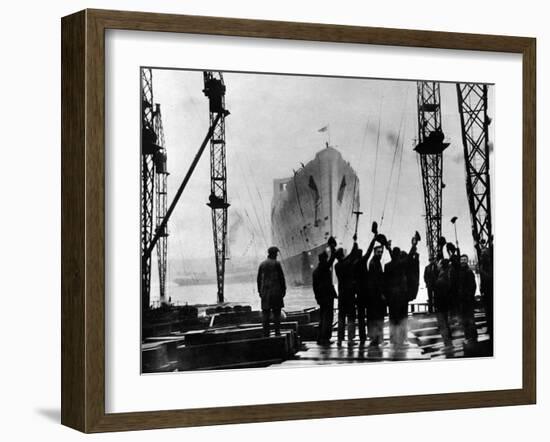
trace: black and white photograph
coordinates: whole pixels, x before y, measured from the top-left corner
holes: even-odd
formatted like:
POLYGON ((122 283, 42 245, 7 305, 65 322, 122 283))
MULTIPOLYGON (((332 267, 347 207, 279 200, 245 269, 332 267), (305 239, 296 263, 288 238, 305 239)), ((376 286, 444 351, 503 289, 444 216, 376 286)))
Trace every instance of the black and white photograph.
POLYGON ((141 286, 141 336, 141 374, 190 371, 264 368, 275 369, 342 364, 433 361, 451 358, 493 357, 493 181, 495 153, 494 84, 443 82, 431 79, 385 79, 149 67, 139 68, 141 137, 140 214, 141 286))

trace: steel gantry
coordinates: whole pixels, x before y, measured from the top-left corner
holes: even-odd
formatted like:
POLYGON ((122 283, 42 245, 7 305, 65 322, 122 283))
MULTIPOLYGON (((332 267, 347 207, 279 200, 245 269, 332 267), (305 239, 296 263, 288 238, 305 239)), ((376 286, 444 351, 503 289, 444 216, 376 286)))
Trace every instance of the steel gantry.
POLYGON ((418 132, 418 143, 414 150, 419 153, 425 205, 426 229, 426 241, 430 257, 436 257, 440 249, 439 242, 441 235, 441 225, 443 177, 443 162, 442 153, 449 144, 444 142, 444 136, 441 123, 440 92, 440 86, 438 82, 432 82, 418 81, 417 86, 418 132))
MULTIPOLYGON (((222 219, 224 223, 214 224, 214 235, 216 251, 221 250, 216 256, 218 275, 218 300, 223 303, 223 274, 225 267, 225 242, 227 226, 227 206, 225 189, 225 146, 224 125, 219 123, 230 113, 225 108, 224 98, 225 88, 221 74, 209 76, 205 74, 205 87, 204 92, 209 100, 211 120, 209 128, 189 168, 177 190, 169 206, 165 210, 165 206, 160 208, 154 233, 147 235, 143 233, 145 220, 143 214, 146 210, 142 210, 142 264, 142 288, 144 309, 149 307, 149 299, 150 275, 145 274, 146 270, 150 271, 150 265, 145 267, 145 263, 150 263, 152 252, 160 241, 167 238, 167 224, 185 189, 208 143, 214 140, 211 144, 211 162, 216 167, 212 175, 212 182, 224 180, 221 194, 211 192, 209 205, 213 210, 226 209, 222 216, 213 216, 214 220, 222 219), (216 171, 219 164, 223 166, 219 175, 216 171), (222 257, 221 266, 218 266, 219 258, 222 257), (221 245, 216 239, 221 237, 221 245), (222 150, 218 150, 220 146, 224 146, 222 150)), ((144 162, 145 152, 151 150, 159 161, 156 167, 159 172, 164 162, 160 154, 166 152, 161 145, 157 144, 157 136, 153 130, 150 135, 144 118, 144 140, 151 138, 150 145, 146 146, 142 140, 142 162, 144 162)), ((142 192, 142 207, 148 207, 149 200, 144 197, 147 193, 142 192)), ((163 145, 165 140, 162 135, 159 142, 163 145)), ((159 192, 156 197, 161 197, 164 192, 159 192)), ((147 80, 142 82, 147 85, 147 80)), ((143 108, 148 107, 144 103, 143 108)), ((154 189, 152 187, 151 196, 154 189)))
POLYGON ((225 87, 222 72, 203 71, 204 93, 209 99, 210 126, 214 128, 210 143, 210 192, 208 205, 211 209, 217 283, 217 302, 224 302, 224 281, 226 254, 227 220, 227 210, 229 206, 227 199, 227 182, 225 136, 225 116, 229 115, 225 107, 225 87))
POLYGON ((166 289, 168 230, 165 223, 162 228, 161 226, 167 211, 167 179, 168 175, 167 166, 167 156, 160 104, 155 104, 153 123, 159 149, 155 152, 154 156, 156 196, 155 202, 156 208, 156 219, 155 224, 160 236, 156 246, 157 259, 158 263, 160 303, 163 304, 166 302, 166 289))
POLYGON ((140 183, 141 203, 141 211, 140 215, 141 227, 141 282, 142 310, 148 310, 150 303, 151 254, 146 253, 152 239, 154 212, 153 214, 154 194, 154 156, 158 149, 157 138, 154 128, 153 92, 152 75, 152 70, 149 68, 141 68, 141 114, 142 118, 141 149, 141 179, 140 183))
POLYGON ((487 113, 487 107, 488 89, 487 85, 481 84, 460 83, 456 85, 462 132, 466 174, 466 185, 472 225, 472 233, 477 254, 478 262, 480 262, 482 248, 492 242, 491 206, 489 164, 489 126, 491 121, 487 113))

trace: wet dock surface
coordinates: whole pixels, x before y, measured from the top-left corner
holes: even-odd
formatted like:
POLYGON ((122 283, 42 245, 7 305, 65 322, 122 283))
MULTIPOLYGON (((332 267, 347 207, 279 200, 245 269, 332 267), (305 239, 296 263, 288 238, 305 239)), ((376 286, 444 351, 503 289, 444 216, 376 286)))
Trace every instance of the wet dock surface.
POLYGON ((339 347, 335 344, 329 347, 319 345, 314 342, 306 342, 304 350, 299 351, 294 358, 279 364, 284 367, 292 366, 317 365, 346 364, 370 362, 413 360, 426 360, 431 358, 427 355, 423 354, 420 348, 414 344, 410 344, 406 347, 402 348, 395 348, 388 344, 383 345, 378 348, 369 347, 368 345, 363 346, 357 345, 349 348, 346 343, 339 347))
POLYGON ((348 347, 348 341, 344 341, 339 346, 336 339, 336 326, 333 330, 333 343, 329 346, 322 346, 313 341, 303 341, 301 350, 293 358, 281 363, 282 367, 336 364, 348 364, 370 362, 403 361, 440 359, 470 357, 493 356, 487 331, 485 316, 483 312, 479 311, 475 315, 478 337, 477 342, 465 342, 463 330, 458 322, 451 322, 452 336, 452 346, 446 347, 441 336, 436 316, 428 313, 420 313, 409 315, 407 342, 405 346, 396 347, 389 343, 389 324, 387 320, 384 325, 384 344, 374 348, 369 346, 369 341, 362 345, 356 340, 352 341, 354 345, 348 347))
POLYGON ((407 320, 407 338, 404 345, 397 347, 389 343, 389 323, 387 319, 384 324, 384 343, 377 347, 370 346, 368 340, 361 345, 357 337, 351 343, 345 340, 339 344, 337 340, 337 323, 333 328, 332 343, 326 347, 317 343, 319 311, 315 309, 287 313, 281 325, 281 336, 275 336, 273 329, 269 337, 264 336, 260 312, 240 309, 230 311, 217 309, 204 316, 183 320, 175 318, 170 310, 167 315, 173 319, 168 329, 165 316, 158 317, 158 324, 150 328, 153 335, 145 337, 142 347, 142 368, 144 373, 176 371, 268 367, 291 367, 400 361, 416 361, 453 358, 492 356, 492 346, 488 336, 485 315, 482 310, 475 310, 475 320, 478 337, 477 342, 465 342, 464 331, 459 321, 451 321, 452 345, 445 346, 436 316, 426 312, 411 311, 407 320))

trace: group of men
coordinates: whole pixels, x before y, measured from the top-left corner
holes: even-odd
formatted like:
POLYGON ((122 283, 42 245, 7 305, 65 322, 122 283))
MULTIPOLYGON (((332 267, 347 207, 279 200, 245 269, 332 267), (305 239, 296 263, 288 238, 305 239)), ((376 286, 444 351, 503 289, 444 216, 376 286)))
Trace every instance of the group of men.
MULTIPOLYGON (((443 246, 436 260, 431 258, 424 272, 424 279, 428 294, 428 307, 430 312, 435 312, 437 316, 441 334, 446 346, 452 346, 451 324, 455 322, 463 329, 466 342, 476 342, 478 338, 474 312, 476 302, 475 297, 477 285, 475 276, 469 265, 469 257, 465 254, 460 254, 460 250, 451 243, 446 243, 449 258, 443 258, 443 246)), ((493 336, 493 295, 492 246, 482 244, 479 265, 481 298, 483 302, 487 324, 487 333, 491 340, 493 336)))
MULTIPOLYGON (((351 252, 347 256, 342 248, 336 248, 335 238, 329 238, 326 248, 318 257, 319 262, 312 275, 314 296, 320 308, 318 344, 325 346, 331 345, 335 299, 338 306, 337 340, 339 347, 347 339, 348 346, 356 345, 355 338, 358 329, 359 345, 365 345, 368 337, 370 347, 379 348, 384 341, 383 325, 386 315, 389 315, 390 343, 397 348, 407 347, 407 330, 408 304, 417 297, 419 286, 419 257, 417 245, 420 238, 417 232, 412 238, 410 250, 406 252, 397 247, 391 247, 391 242, 383 235, 375 233, 365 253, 359 248, 356 234, 351 252), (386 249, 391 259, 382 267, 382 258, 386 249), (337 279, 337 291, 333 283, 333 266, 337 279)), ((456 319, 464 330, 466 341, 477 341, 477 331, 474 318, 476 283, 474 273, 470 268, 467 255, 461 255, 459 249, 447 243, 448 258, 443 257, 443 246, 435 259, 431 258, 424 272, 424 279, 428 293, 429 311, 436 313, 441 334, 446 346, 452 346, 451 323, 456 319)), ((272 316, 276 335, 280 334, 281 311, 286 290, 286 285, 282 267, 277 259, 278 247, 269 247, 268 258, 260 264, 257 280, 263 317, 264 334, 269 337, 270 321, 272 316)), ((488 256, 486 260, 480 263, 482 292, 492 294, 492 256, 488 256)), ((492 295, 491 304, 486 306, 490 337, 492 334, 492 295)))
POLYGON ((384 341, 383 326, 385 317, 389 312, 390 328, 390 340, 393 345, 399 347, 406 346, 408 303, 417 297, 419 282, 419 259, 416 247, 419 239, 416 235, 412 238, 411 247, 408 253, 397 247, 391 248, 391 242, 386 240, 385 236, 375 233, 365 254, 358 246, 356 235, 351 252, 346 256, 342 248, 336 250, 336 241, 330 237, 327 246, 328 251, 323 251, 319 256, 319 263, 313 273, 313 290, 320 309, 320 318, 318 344, 323 345, 331 345, 334 303, 336 298, 338 305, 338 324, 337 335, 338 345, 342 345, 347 333, 348 346, 355 345, 356 328, 359 333, 359 345, 365 345, 368 336, 370 341, 369 346, 378 348, 384 341), (334 267, 338 282, 338 295, 332 282, 331 267, 336 260, 334 267), (388 250, 391 260, 382 267, 382 257, 385 249, 388 250))
POLYGON ((436 312, 440 331, 446 347, 452 347, 452 338, 451 325, 454 320, 463 326, 465 340, 469 342, 477 342, 477 330, 474 317, 475 295, 477 286, 474 273, 470 268, 468 256, 460 254, 459 250, 454 248, 448 248, 450 258, 445 258, 441 255, 436 259, 431 259, 423 274, 428 294, 428 307, 430 312, 436 312))

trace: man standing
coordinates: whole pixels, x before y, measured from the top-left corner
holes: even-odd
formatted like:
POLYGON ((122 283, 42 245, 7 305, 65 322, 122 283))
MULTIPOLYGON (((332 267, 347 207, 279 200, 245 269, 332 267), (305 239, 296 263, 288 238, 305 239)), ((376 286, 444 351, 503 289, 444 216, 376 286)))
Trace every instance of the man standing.
MULTIPOLYGON (((359 334, 360 345, 364 346, 367 336, 366 329, 366 318, 368 317, 368 313, 367 309, 368 305, 369 287, 368 262, 371 256, 378 236, 375 234, 364 256, 359 248, 357 254, 357 258, 354 272, 355 272, 357 299, 357 322, 359 334)), ((355 235, 353 240, 356 240, 355 235)))
POLYGON ((409 302, 413 301, 417 297, 419 286, 419 276, 420 272, 419 255, 414 246, 408 255, 407 264, 407 277, 408 299, 409 302))
POLYGON ((325 250, 319 256, 319 263, 313 272, 312 279, 315 298, 320 308, 320 313, 319 330, 317 344, 326 346, 331 344, 330 338, 332 334, 332 329, 334 313, 334 300, 337 296, 332 280, 332 274, 331 267, 335 258, 335 254, 332 246, 330 260, 327 253, 325 250))
POLYGON ((458 281, 461 264, 460 263, 460 250, 451 243, 447 243, 447 249, 449 256, 449 282, 450 286, 449 293, 449 303, 450 318, 453 323, 460 323, 461 319, 461 309, 459 289, 459 281, 458 281))
POLYGON ((338 281, 338 345, 341 345, 347 331, 348 346, 356 345, 354 341, 355 335, 356 307, 356 297, 357 287, 356 274, 355 270, 357 265, 358 251, 359 251, 357 243, 355 241, 349 256, 345 256, 342 248, 336 250, 336 257, 338 261, 335 266, 335 270, 338 281))
POLYGON ((426 286, 428 298, 428 313, 435 313, 434 304, 435 284, 437 277, 437 266, 434 257, 430 255, 429 260, 429 264, 425 267, 424 274, 424 281, 426 286))
POLYGON ((409 253, 402 253, 398 247, 394 247, 391 251, 391 261, 385 265, 384 271, 385 289, 385 293, 389 309, 390 325, 390 341, 397 347, 402 347, 406 345, 407 333, 407 324, 409 293, 410 293, 407 278, 407 271, 409 267, 409 256, 415 254, 418 239, 416 236, 411 239, 411 249, 409 253))
POLYGON ((389 309, 390 335, 390 341, 393 345, 398 347, 404 344, 404 339, 402 331, 402 323, 405 319, 407 315, 408 295, 407 290, 406 269, 401 257, 401 251, 399 247, 395 247, 390 251, 391 261, 387 263, 384 268, 385 294, 389 309))
POLYGON ((477 332, 474 315, 475 299, 475 294, 477 286, 474 273, 469 267, 468 256, 464 254, 460 258, 460 267, 458 273, 458 294, 460 311, 459 314, 464 330, 464 336, 466 341, 471 342, 477 342, 477 332))
POLYGON ((440 332, 447 350, 452 348, 452 333, 449 322, 450 310, 450 280, 449 273, 450 267, 448 259, 441 259, 438 264, 438 273, 435 285, 435 294, 434 301, 440 332))
POLYGON ((386 314, 386 299, 383 293, 384 287, 384 275, 381 262, 383 251, 383 246, 381 245, 374 248, 374 255, 369 264, 368 271, 367 319, 367 326, 370 342, 369 347, 378 348, 383 341, 383 325, 386 314))
POLYGON ((270 314, 273 313, 273 320, 275 328, 275 336, 280 335, 280 328, 281 310, 284 305, 283 300, 286 293, 286 286, 284 274, 281 265, 277 260, 278 248, 273 246, 268 249, 268 258, 260 264, 257 277, 257 286, 259 295, 261 299, 261 304, 263 324, 264 336, 268 337, 270 334, 270 314))

